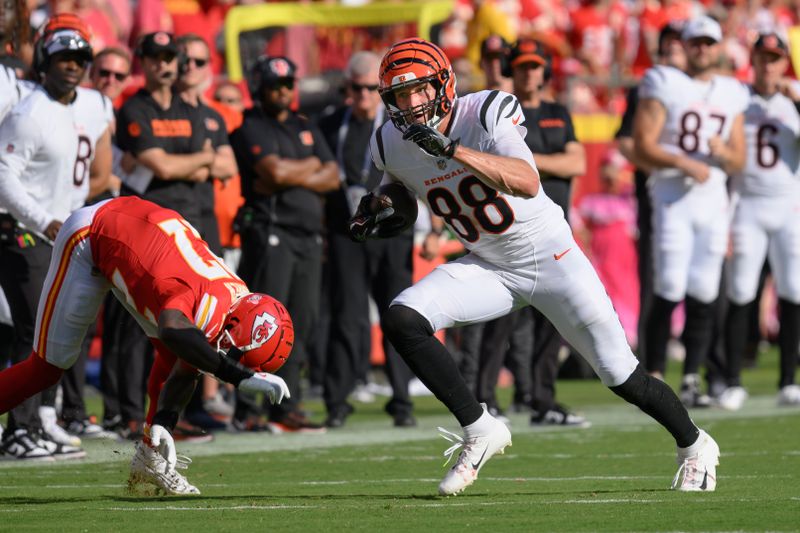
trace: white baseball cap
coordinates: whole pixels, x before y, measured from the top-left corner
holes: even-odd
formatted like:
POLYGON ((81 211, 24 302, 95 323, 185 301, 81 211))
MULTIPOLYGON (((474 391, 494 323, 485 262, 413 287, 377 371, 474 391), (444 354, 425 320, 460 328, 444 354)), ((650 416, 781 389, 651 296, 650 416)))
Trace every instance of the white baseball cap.
POLYGON ((690 20, 684 27, 682 34, 682 40, 687 41, 692 39, 705 37, 713 40, 718 43, 722 41, 722 31, 718 22, 707 16, 702 16, 690 20))

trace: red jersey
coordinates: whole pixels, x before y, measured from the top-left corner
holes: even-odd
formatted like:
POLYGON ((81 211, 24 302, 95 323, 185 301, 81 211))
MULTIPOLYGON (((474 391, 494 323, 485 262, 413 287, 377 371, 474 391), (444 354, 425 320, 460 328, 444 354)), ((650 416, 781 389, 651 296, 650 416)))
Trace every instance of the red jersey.
POLYGON ((100 207, 93 218, 89 234, 94 264, 125 298, 128 307, 149 337, 157 338, 157 324, 160 313, 166 308, 182 311, 211 340, 219 333, 232 302, 240 295, 248 292, 246 285, 213 254, 194 228, 176 212, 133 196, 114 199, 100 207))

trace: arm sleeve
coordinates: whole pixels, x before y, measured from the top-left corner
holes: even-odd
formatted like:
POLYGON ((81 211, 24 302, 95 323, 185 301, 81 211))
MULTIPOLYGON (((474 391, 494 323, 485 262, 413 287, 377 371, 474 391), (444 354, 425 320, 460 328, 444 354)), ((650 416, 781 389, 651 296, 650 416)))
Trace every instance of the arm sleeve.
POLYGON ((0 207, 6 208, 12 216, 29 228, 41 231, 45 230, 54 217, 41 206, 28 192, 22 177, 26 169, 41 145, 43 128, 29 118, 15 113, 8 116, 0 125, 0 139, 8 139, 0 151, 0 207))

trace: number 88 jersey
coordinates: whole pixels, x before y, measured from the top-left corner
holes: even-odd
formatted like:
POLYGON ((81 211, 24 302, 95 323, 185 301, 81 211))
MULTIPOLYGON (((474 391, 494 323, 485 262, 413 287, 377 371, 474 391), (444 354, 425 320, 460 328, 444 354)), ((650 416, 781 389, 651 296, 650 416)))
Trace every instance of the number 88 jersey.
POLYGON ((751 88, 749 105, 745 113, 745 128, 747 152, 746 165, 741 175, 735 177, 733 183, 734 189, 748 195, 771 196, 783 196, 794 192, 800 184, 797 174, 800 163, 800 116, 792 100, 779 93, 766 97, 756 94, 751 88))
MULTIPOLYGON (((455 160, 437 159, 423 152, 416 144, 402 139, 402 132, 388 121, 372 135, 370 152, 377 167, 401 182, 421 199, 433 213, 439 216, 470 251, 495 264, 521 265, 533 261, 534 241, 565 220, 561 209, 548 198, 541 188, 534 198, 523 198, 501 193, 479 180, 467 167, 455 160)), ((462 146, 486 153, 521 159, 536 167, 532 154, 524 141, 526 130, 522 125, 524 118, 520 104, 513 95, 497 90, 469 94, 457 100, 447 135, 452 139, 459 139, 462 146)))
POLYGON ((715 75, 708 81, 694 79, 682 71, 673 67, 661 65, 651 68, 645 74, 639 88, 639 99, 651 98, 660 101, 666 110, 666 116, 659 143, 664 149, 673 153, 683 152, 692 158, 702 160, 714 166, 719 166, 710 156, 708 140, 717 135, 726 142, 736 116, 745 111, 749 97, 744 85, 733 78, 726 76, 715 75))

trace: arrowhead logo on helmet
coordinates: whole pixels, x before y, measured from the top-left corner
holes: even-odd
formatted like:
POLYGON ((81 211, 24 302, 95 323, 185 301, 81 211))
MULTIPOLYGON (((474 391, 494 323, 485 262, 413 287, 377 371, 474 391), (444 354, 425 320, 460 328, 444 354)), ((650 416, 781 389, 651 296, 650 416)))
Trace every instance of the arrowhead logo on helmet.
POLYGON ((256 317, 253 325, 252 336, 252 344, 260 346, 267 342, 274 335, 278 328, 275 317, 265 312, 256 317))

